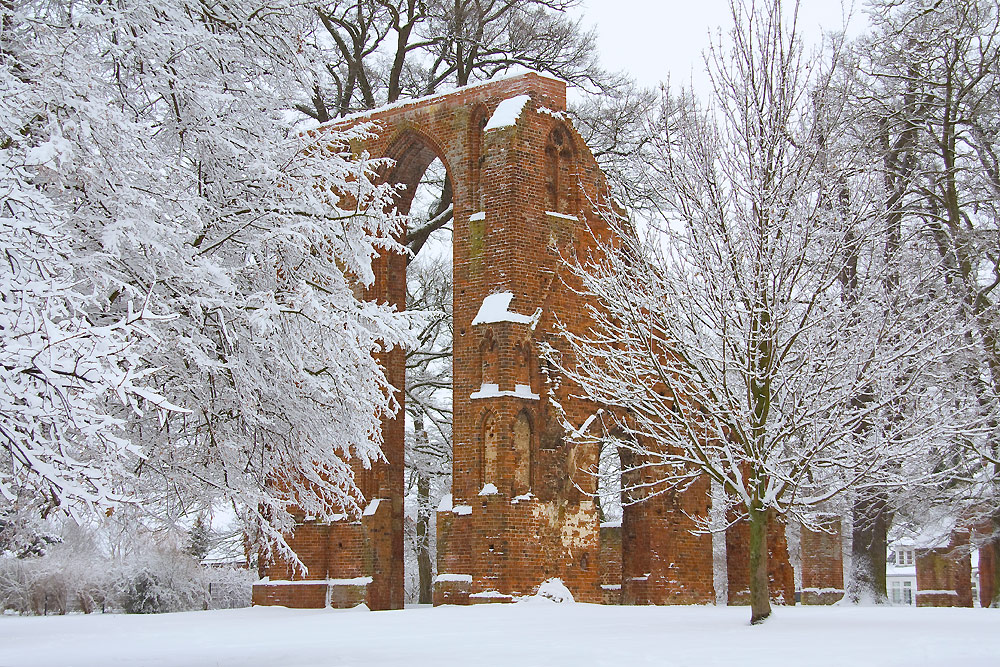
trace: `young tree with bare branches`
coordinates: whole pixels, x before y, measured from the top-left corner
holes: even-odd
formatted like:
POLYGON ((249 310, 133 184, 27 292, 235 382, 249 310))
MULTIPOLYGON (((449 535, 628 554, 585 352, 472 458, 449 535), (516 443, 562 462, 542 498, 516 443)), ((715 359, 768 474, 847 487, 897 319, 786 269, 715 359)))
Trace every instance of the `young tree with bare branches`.
POLYGON ((928 316, 934 306, 918 298, 926 287, 917 273, 906 290, 883 290, 887 265, 877 240, 881 238, 880 218, 869 204, 873 183, 848 152, 831 161, 829 141, 822 141, 842 119, 829 68, 804 55, 797 36, 794 7, 786 18, 780 0, 763 5, 734 3, 730 47, 711 51, 712 101, 706 109, 684 94, 664 98, 654 167, 664 197, 660 218, 618 226, 619 243, 602 258, 575 265, 586 290, 596 299, 594 330, 584 335, 565 333, 574 363, 555 362, 601 410, 600 429, 594 421, 581 437, 601 438, 623 451, 625 493, 633 499, 683 488, 705 475, 722 486, 738 515, 750 522, 750 620, 756 624, 770 615, 767 572, 768 522, 775 514, 809 522, 808 512, 871 476, 887 458, 911 456, 942 436, 944 407, 932 361, 951 354, 954 338, 946 320, 928 316), (856 270, 850 282, 842 280, 847 257, 856 270), (914 408, 904 413, 894 409, 904 398, 914 408), (642 486, 629 489, 630 474, 642 486))

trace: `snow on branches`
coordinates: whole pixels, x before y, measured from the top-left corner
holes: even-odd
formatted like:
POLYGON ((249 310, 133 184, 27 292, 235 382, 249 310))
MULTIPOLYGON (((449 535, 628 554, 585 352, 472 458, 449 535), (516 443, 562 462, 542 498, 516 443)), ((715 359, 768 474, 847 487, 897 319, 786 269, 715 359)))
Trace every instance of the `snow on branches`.
MULTIPOLYGON (((394 192, 373 178, 381 163, 351 153, 350 142, 372 129, 300 131, 287 108, 314 54, 303 45, 313 16, 299 3, 233 6, 175 0, 65 3, 24 0, 0 10, 19 29, 5 32, 2 64, 3 237, 5 256, 3 318, 5 402, 17 407, 23 451, 6 442, 5 480, 34 476, 53 498, 111 500, 126 497, 170 521, 199 507, 228 503, 265 542, 284 548, 281 531, 290 527, 289 502, 317 518, 357 509, 349 456, 369 461, 379 456, 380 418, 397 408, 375 353, 409 341, 411 317, 357 296, 373 282, 372 259, 380 253, 403 251, 392 238, 402 221, 386 213, 394 192)), ((37 496, 10 489, 19 502, 38 502, 37 496)))

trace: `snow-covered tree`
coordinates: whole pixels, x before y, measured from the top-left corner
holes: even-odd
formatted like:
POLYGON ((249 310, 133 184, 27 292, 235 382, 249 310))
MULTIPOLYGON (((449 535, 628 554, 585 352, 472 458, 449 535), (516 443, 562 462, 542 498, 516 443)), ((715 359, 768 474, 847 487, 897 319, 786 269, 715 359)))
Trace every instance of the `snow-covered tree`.
POLYGON ((43 127, 48 93, 31 78, 30 53, 17 53, 11 22, 21 16, 0 9, 5 28, 0 74, 0 291, 0 441, 0 493, 11 514, 24 510, 15 506, 29 496, 44 514, 64 503, 102 505, 118 500, 115 484, 139 452, 124 436, 121 421, 108 413, 106 402, 114 399, 137 411, 143 403, 179 412, 144 383, 151 370, 141 357, 140 344, 151 335, 147 327, 166 318, 153 316, 147 310, 149 294, 135 291, 115 314, 102 307, 93 284, 74 272, 74 241, 66 210, 48 189, 38 184, 69 161, 74 147, 60 132, 43 127))
POLYGON ((655 165, 663 194, 662 218, 618 226, 618 242, 601 258, 575 266, 585 288, 596 300, 593 329, 587 334, 565 333, 574 362, 554 361, 602 411, 579 436, 611 440, 621 453, 626 501, 682 489, 705 475, 722 486, 738 514, 750 522, 751 621, 760 622, 770 614, 767 577, 767 525, 775 514, 808 522, 808 512, 869 477, 887 458, 913 456, 941 437, 936 430, 945 426, 941 379, 927 372, 953 349, 953 334, 922 297, 927 277, 914 270, 907 290, 884 290, 884 275, 893 269, 883 252, 881 218, 871 204, 874 184, 850 152, 832 157, 830 140, 843 118, 829 69, 804 56, 796 34, 795 11, 783 19, 781 1, 760 5, 734 3, 730 48, 715 47, 711 56, 712 100, 707 110, 684 94, 664 98, 655 165), (904 398, 911 407, 907 412, 895 408, 904 398), (847 265, 854 266, 850 281, 843 278, 847 265))
POLYGON ((1000 266, 997 198, 1000 193, 1000 162, 998 158, 1000 130, 1000 9, 994 1, 963 0, 891 2, 875 0, 871 3, 872 34, 860 40, 858 65, 859 77, 865 84, 863 100, 873 136, 878 137, 889 208, 902 228, 927 238, 925 256, 938 267, 941 286, 935 298, 958 304, 953 315, 966 326, 967 353, 951 370, 954 397, 975 412, 970 430, 953 442, 951 483, 933 498, 901 499, 925 513, 927 501, 950 505, 950 513, 970 524, 982 519, 992 524, 993 540, 988 546, 1000 557, 1000 494, 996 486, 998 463, 998 415, 1000 408, 1000 319, 996 291, 1000 281, 1000 266))
MULTIPOLYGON (((311 66, 315 13, 294 1, 224 5, 172 0, 153 2, 42 2, 20 0, 3 4, 3 117, 4 199, 5 282, 17 281, 26 302, 4 301, 4 392, 26 419, 37 453, 28 461, 6 442, 5 478, 35 478, 53 505, 87 495, 134 501, 169 522, 217 503, 231 504, 262 543, 286 548, 280 533, 292 526, 291 502, 304 514, 319 517, 358 509, 348 458, 371 461, 379 456, 380 418, 396 408, 375 353, 409 340, 410 318, 357 296, 374 280, 372 260, 379 252, 401 251, 391 238, 401 221, 385 214, 394 192, 372 178, 379 165, 351 152, 350 141, 366 132, 300 131, 287 107, 311 66), (17 375, 6 359, 29 340, 37 370, 17 375), (50 480, 75 475, 71 494, 50 480), (44 411, 41 386, 56 409, 44 411), (29 392, 12 383, 34 383, 29 392)), ((45 500, 31 488, 32 503, 45 500)))
POLYGON ((307 88, 308 98, 297 107, 321 122, 359 110, 370 109, 405 98, 432 94, 448 86, 459 87, 525 68, 558 76, 574 84, 601 90, 615 80, 598 67, 593 31, 583 30, 581 21, 568 17, 567 10, 579 4, 578 0, 333 0, 315 5, 324 29, 315 39, 326 55, 326 62, 314 71, 314 78, 307 88))

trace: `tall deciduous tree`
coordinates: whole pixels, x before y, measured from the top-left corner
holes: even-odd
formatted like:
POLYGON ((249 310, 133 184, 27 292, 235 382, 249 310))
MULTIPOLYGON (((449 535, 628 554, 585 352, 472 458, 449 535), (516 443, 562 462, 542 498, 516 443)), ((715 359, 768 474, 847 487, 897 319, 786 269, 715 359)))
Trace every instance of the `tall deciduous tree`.
POLYGON ((321 122, 356 111, 370 109, 405 98, 433 94, 444 86, 464 86, 521 67, 553 74, 575 84, 601 89, 610 79, 597 63, 593 32, 582 29, 581 22, 567 17, 566 10, 578 4, 577 0, 336 0, 316 6, 325 32, 316 38, 329 57, 310 85, 308 98, 298 108, 321 122))
MULTIPOLYGON (((929 241, 926 254, 938 266, 942 284, 936 298, 958 303, 956 317, 965 323, 969 353, 952 369, 956 393, 965 389, 965 399, 975 408, 978 425, 953 444, 965 447, 965 452, 951 454, 956 463, 949 491, 934 501, 951 504, 951 512, 970 524, 981 518, 992 524, 993 538, 987 548, 998 550, 1000 527, 1000 494, 996 486, 998 463, 998 415, 1000 404, 1000 312, 995 292, 1000 284, 1000 222, 997 204, 1000 185, 1000 9, 995 2, 972 0, 907 0, 903 2, 872 1, 872 35, 861 42, 859 68, 866 86, 864 102, 870 116, 876 120, 890 212, 896 225, 922 233, 929 241)), ((996 580, 993 590, 1000 591, 1000 579, 996 580)))
MULTIPOLYGON (((777 514, 808 521, 807 512, 868 477, 886 458, 911 455, 936 438, 942 409, 934 379, 926 374, 929 360, 950 352, 947 322, 926 319, 928 304, 882 289, 886 263, 880 247, 881 227, 868 195, 871 184, 849 153, 830 159, 829 132, 842 120, 828 70, 804 56, 796 34, 795 11, 784 21, 780 1, 762 6, 734 3, 730 49, 715 48, 711 61, 713 96, 707 111, 683 95, 664 99, 656 164, 664 197, 663 218, 619 227, 620 242, 603 258, 577 267, 585 288, 597 299, 592 333, 565 335, 575 360, 560 367, 602 409, 603 429, 590 424, 591 437, 612 439, 623 453, 623 480, 635 479, 632 498, 683 488, 704 475, 719 483, 750 526, 751 621, 760 622, 770 614, 767 569, 767 520, 777 514), (921 397, 918 407, 890 421, 882 416, 905 396, 921 397), (857 270, 846 299, 843 272, 848 256, 857 270), (816 100, 823 100, 822 124, 818 121, 816 100), (853 179, 851 188, 842 187, 842 177, 853 179)), ((914 275, 909 295, 921 294, 921 275, 914 275)))
POLYGON ((281 533, 292 525, 291 503, 310 516, 321 517, 358 509, 348 458, 371 460, 379 456, 380 418, 395 409, 390 388, 374 353, 409 340, 410 318, 355 295, 374 280, 372 258, 382 251, 402 251, 392 239, 401 221, 385 214, 393 193, 373 180, 376 164, 351 157, 348 142, 362 132, 300 134, 283 104, 300 88, 297 76, 312 67, 314 14, 296 2, 230 5, 168 0, 153 2, 41 2, 19 0, 3 4, 3 179, 17 186, 2 192, 6 283, 18 287, 4 302, 4 401, 32 419, 14 438, 51 452, 28 461, 12 438, 5 441, 4 480, 38 478, 48 496, 15 489, 7 501, 58 504, 75 499, 55 481, 62 465, 89 476, 110 445, 115 468, 100 481, 116 499, 127 498, 168 521, 217 503, 232 504, 264 543, 288 552, 281 533), (36 347, 33 369, 8 360, 25 344, 36 347), (164 420, 150 405, 188 411, 164 420), (36 397, 54 404, 48 414, 36 397))

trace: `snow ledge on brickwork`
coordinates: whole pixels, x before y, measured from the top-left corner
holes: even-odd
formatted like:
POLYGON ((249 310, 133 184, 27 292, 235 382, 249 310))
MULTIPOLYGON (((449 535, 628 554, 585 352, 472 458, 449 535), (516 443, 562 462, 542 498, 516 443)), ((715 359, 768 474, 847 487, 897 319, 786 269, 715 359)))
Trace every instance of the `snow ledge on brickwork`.
MULTIPOLYGON (((327 517, 324 521, 319 523, 326 523, 326 524, 339 522, 348 519, 348 514, 334 514, 327 517)), ((303 520, 305 522, 319 522, 318 518, 312 515, 306 515, 303 520)))
POLYGON ((373 516, 377 511, 379 506, 382 499, 378 498, 373 498, 365 509, 363 513, 364 516, 373 516))
POLYGON ((472 325, 486 324, 500 322, 509 322, 534 325, 541 313, 541 309, 537 310, 533 317, 510 311, 509 306, 514 296, 512 292, 498 292, 485 297, 476 317, 472 320, 472 325))
POLYGON ((530 95, 522 94, 501 101, 496 108, 488 122, 484 128, 484 132, 516 125, 527 103, 530 99, 530 95))
POLYGON ((512 596, 493 590, 474 593, 469 596, 471 598, 499 598, 508 599, 512 596))
POLYGON ((444 574, 439 574, 434 578, 434 582, 455 582, 472 583, 472 576, 467 574, 456 574, 442 573, 444 574))
POLYGON ((495 485, 491 483, 486 483, 478 494, 479 496, 498 495, 499 491, 495 485))
POLYGON ((330 579, 326 580, 329 585, 334 586, 366 586, 374 581, 371 576, 366 576, 364 577, 360 577, 340 579, 330 579))
POLYGON ((369 576, 344 579, 297 580, 286 580, 270 581, 267 577, 253 584, 255 586, 261 585, 276 586, 301 585, 319 585, 342 586, 366 586, 372 583, 373 578, 369 576))
POLYGON ((803 593, 828 594, 841 594, 845 593, 844 589, 838 588, 804 588, 800 590, 803 593))
POLYGON ((544 114, 552 116, 558 119, 566 121, 572 123, 572 119, 568 113, 564 111, 559 111, 546 107, 539 107, 536 111, 540 114, 544 114))
MULTIPOLYGON (((474 92, 478 88, 485 87, 499 82, 513 80, 524 76, 523 72, 493 78, 489 80, 454 88, 447 87, 432 94, 420 97, 398 101, 368 110, 361 111, 331 120, 331 121, 322 125, 330 127, 336 127, 354 121, 367 118, 380 113, 418 105, 453 94, 474 92)), ((566 83, 563 79, 546 75, 535 74, 546 80, 556 81, 566 83)))
POLYGON ((449 512, 453 510, 453 495, 449 493, 442 496, 441 500, 437 509, 438 512, 449 512))
POLYGON ((499 385, 492 383, 483 383, 479 390, 470 394, 470 400, 505 397, 512 397, 533 400, 539 400, 540 396, 532 391, 528 385, 518 384, 513 391, 507 390, 499 391, 499 385))
POLYGON ((600 528, 621 528, 622 524, 622 519, 616 520, 603 522, 600 524, 600 528))
POLYGON ((557 218, 579 222, 579 218, 575 215, 567 214, 555 211, 545 211, 546 215, 557 218))
POLYGON ((511 500, 511 504, 517 504, 522 501, 526 502, 534 499, 535 497, 530 491, 528 493, 516 496, 511 500))
POLYGON ((460 516, 472 514, 472 506, 468 505, 455 505, 451 511, 456 515, 460 515, 460 516))
POLYGON ((486 214, 484 211, 482 211, 471 214, 469 218, 470 221, 480 221, 485 220, 486 214))

